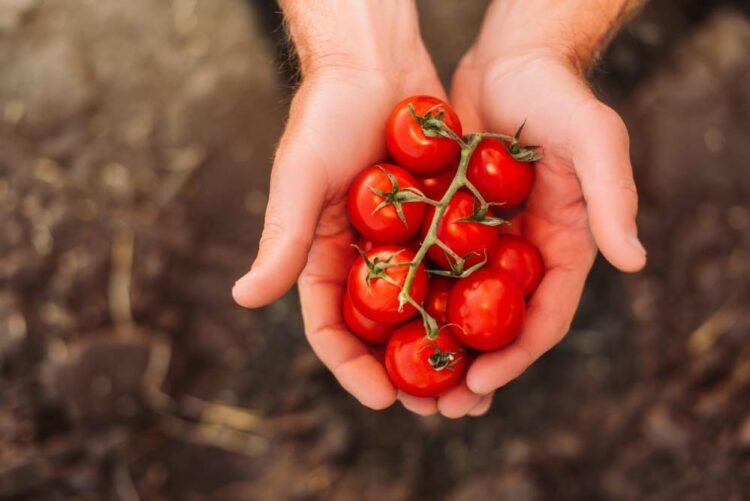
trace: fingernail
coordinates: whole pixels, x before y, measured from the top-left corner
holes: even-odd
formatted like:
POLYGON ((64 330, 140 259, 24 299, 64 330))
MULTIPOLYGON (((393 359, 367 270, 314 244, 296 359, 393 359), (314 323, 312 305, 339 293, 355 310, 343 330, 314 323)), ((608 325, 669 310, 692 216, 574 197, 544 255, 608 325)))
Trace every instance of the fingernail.
POLYGON ((241 285, 241 284, 251 280, 253 279, 256 273, 255 271, 251 269, 248 273, 241 277, 235 282, 235 286, 241 285))
POLYGON ((632 233, 627 236, 629 242, 634 246, 640 250, 643 255, 647 255, 647 252, 645 248, 639 239, 636 233, 632 233))

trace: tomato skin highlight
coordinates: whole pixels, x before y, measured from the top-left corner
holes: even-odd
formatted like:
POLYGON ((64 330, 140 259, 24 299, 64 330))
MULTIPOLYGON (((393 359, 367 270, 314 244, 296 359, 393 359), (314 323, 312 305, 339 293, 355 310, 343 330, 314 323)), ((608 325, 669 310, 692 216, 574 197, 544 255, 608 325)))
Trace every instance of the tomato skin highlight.
POLYGON ((502 203, 501 210, 511 209, 519 205, 528 197, 533 184, 535 175, 533 165, 528 162, 520 162, 514 159, 500 140, 495 138, 485 138, 478 145, 469 162, 467 169, 467 178, 479 191, 487 202, 502 203))
POLYGON ((432 176, 426 177, 421 177, 417 178, 422 187, 424 195, 433 200, 440 201, 450 186, 454 178, 458 168, 458 160, 454 160, 451 166, 446 170, 432 176))
POLYGON ((342 314, 344 322, 351 332, 361 339, 369 343, 378 345, 386 343, 395 329, 396 325, 376 321, 369 318, 355 308, 348 293, 346 291, 343 296, 342 309, 342 314))
POLYGON ((408 202, 400 204, 407 224, 400 220, 395 205, 389 204, 374 212, 384 198, 372 192, 370 188, 376 189, 388 194, 393 188, 391 181, 381 169, 385 169, 392 174, 398 183, 400 189, 413 188, 421 191, 421 187, 416 179, 404 169, 396 165, 388 164, 377 164, 363 170, 354 180, 349 189, 347 200, 347 211, 349 219, 356 230, 368 239, 382 243, 401 243, 407 241, 418 232, 426 212, 426 205, 422 202, 408 202))
MULTIPOLYGON (((459 256, 463 257, 470 254, 465 260, 465 269, 491 256, 497 246, 498 234, 497 228, 471 221, 467 222, 458 220, 472 215, 474 207, 475 198, 470 193, 458 191, 450 201, 437 228, 437 237, 459 256)), ((428 251, 428 255, 437 265, 447 270, 451 269, 450 262, 443 249, 433 244, 428 251)), ((435 208, 431 206, 428 210, 422 229, 422 240, 427 234, 433 217, 435 213, 435 208)), ((487 215, 491 217, 492 213, 488 211, 487 215)))
POLYGON ((529 242, 521 237, 510 235, 503 235, 499 238, 496 251, 487 263, 487 268, 507 273, 519 286, 526 297, 530 296, 537 288, 544 274, 544 266, 542 257, 538 249, 529 242))
POLYGON ((475 272, 468 277, 458 280, 451 291, 448 302, 448 321, 452 332, 465 346, 485 351, 498 349, 510 343, 520 334, 525 317, 525 300, 520 288, 507 273, 484 268, 475 272))
MULTIPOLYGON (((379 277, 372 278, 368 286, 366 279, 370 271, 364 260, 360 255, 355 261, 350 270, 347 281, 348 293, 355 308, 361 313, 367 317, 378 322, 389 323, 397 323, 407 320, 418 312, 411 304, 406 304, 400 312, 398 297, 409 270, 409 266, 401 266, 391 267, 385 270, 386 275, 398 284, 398 287, 379 277)), ((371 262, 377 257, 381 262, 391 257, 391 263, 407 263, 412 262, 415 256, 414 252, 401 246, 391 245, 378 246, 365 254, 371 262)), ((420 263, 409 293, 416 303, 422 304, 426 296, 428 285, 428 276, 424 265, 420 263)))
POLYGON ((456 280, 446 277, 437 276, 430 279, 429 287, 425 301, 423 306, 426 311, 441 324, 447 323, 447 304, 450 291, 456 280))
POLYGON ((436 338, 432 341, 426 337, 425 330, 421 320, 415 320, 404 325, 394 332, 387 345, 385 357, 386 370, 390 379, 396 387, 408 394, 419 397, 435 397, 444 393, 459 383, 466 369, 467 355, 464 348, 448 330, 444 328, 440 330, 436 338), (455 353, 456 360, 450 366, 437 371, 430 363, 428 358, 436 352, 436 348, 445 353, 455 353))
POLYGON ((386 144, 388 152, 395 162, 417 175, 428 176, 436 174, 448 168, 453 160, 458 156, 460 149, 459 145, 452 139, 439 137, 427 137, 419 124, 412 115, 409 109, 410 103, 418 116, 424 116, 426 112, 432 109, 433 118, 441 109, 445 112, 442 120, 457 136, 462 137, 462 129, 460 121, 453 109, 446 103, 434 97, 426 96, 412 96, 397 104, 388 118, 386 124, 386 144))

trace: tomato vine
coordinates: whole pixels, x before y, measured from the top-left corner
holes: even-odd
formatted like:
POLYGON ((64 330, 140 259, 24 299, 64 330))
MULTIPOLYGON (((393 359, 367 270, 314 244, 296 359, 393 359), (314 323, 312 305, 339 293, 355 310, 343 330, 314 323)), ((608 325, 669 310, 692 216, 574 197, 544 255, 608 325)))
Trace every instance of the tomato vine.
POLYGON ((486 138, 495 138, 501 140, 514 159, 523 162, 533 162, 540 159, 541 155, 536 146, 521 146, 520 135, 525 124, 521 125, 514 136, 491 133, 475 133, 460 137, 442 121, 442 112, 433 115, 433 109, 429 110, 422 116, 417 115, 414 108, 410 106, 410 111, 415 121, 421 126, 425 136, 448 138, 458 143, 460 150, 460 159, 456 173, 446 192, 438 202, 410 192, 409 201, 421 201, 434 205, 435 211, 428 229, 412 262, 408 263, 409 271, 399 294, 399 307, 403 308, 407 304, 414 306, 421 315, 428 338, 433 339, 438 335, 439 327, 436 320, 409 294, 418 269, 431 246, 436 245, 445 252, 451 265, 451 271, 430 271, 434 274, 455 277, 466 277, 483 266, 487 261, 488 255, 480 262, 465 269, 466 256, 460 256, 455 252, 437 236, 438 228, 450 201, 460 189, 465 188, 474 195, 477 204, 472 215, 456 222, 467 222, 471 221, 492 226, 506 223, 501 219, 488 215, 490 206, 499 204, 488 203, 479 191, 468 179, 466 174, 468 165, 474 152, 481 141, 486 138))

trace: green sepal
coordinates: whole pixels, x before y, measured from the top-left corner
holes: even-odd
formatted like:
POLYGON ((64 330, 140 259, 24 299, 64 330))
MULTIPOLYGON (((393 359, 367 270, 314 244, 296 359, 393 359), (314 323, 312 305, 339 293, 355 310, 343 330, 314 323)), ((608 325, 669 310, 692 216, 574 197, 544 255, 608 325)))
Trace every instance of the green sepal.
POLYGON ((435 138, 442 138, 453 139, 461 144, 463 142, 461 138, 457 136, 455 132, 447 126, 443 120, 445 114, 445 110, 441 109, 433 116, 433 110, 442 106, 437 105, 430 109, 422 116, 418 116, 411 102, 407 107, 415 121, 420 125, 425 136, 435 138))
POLYGON ((381 166, 377 167, 384 173, 391 183, 391 191, 387 193, 368 185, 368 189, 373 193, 385 199, 377 205, 371 214, 374 214, 389 205, 393 205, 401 222, 408 228, 408 223, 405 217, 402 206, 404 203, 417 202, 424 202, 428 200, 420 190, 412 187, 400 188, 397 180, 393 174, 381 166))
MULTIPOLYGON (((452 352, 445 352, 441 351, 435 342, 431 342, 422 347, 421 351, 432 348, 433 352, 428 358, 428 362, 435 371, 450 370, 463 359, 464 354, 464 350, 452 352)), ((432 340, 437 336, 437 331, 434 337, 428 338, 432 340)))
POLYGON ((511 224, 504 219, 493 216, 488 216, 489 207, 495 205, 504 205, 501 203, 487 203, 483 205, 474 197, 473 210, 471 215, 466 217, 455 220, 455 222, 474 222, 488 226, 498 226, 502 224, 511 224))
POLYGON ((526 118, 519 127, 511 141, 502 141, 510 155, 516 160, 520 162, 534 162, 540 160, 543 156, 541 152, 535 151, 541 147, 537 145, 521 145, 520 141, 520 137, 526 123, 526 118))

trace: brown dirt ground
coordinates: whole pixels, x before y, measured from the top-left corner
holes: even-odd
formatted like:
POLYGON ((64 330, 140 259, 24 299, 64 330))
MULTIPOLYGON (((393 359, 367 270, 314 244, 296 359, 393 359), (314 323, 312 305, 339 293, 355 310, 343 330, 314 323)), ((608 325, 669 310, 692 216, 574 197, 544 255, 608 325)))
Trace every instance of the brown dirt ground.
MULTIPOLYGON (((0 0, 0 499, 222 499, 536 500, 541 499, 750 499, 750 147, 750 5, 746 2, 654 1, 614 43, 594 79, 595 88, 624 115, 632 133, 633 155, 642 206, 640 219, 651 262, 642 274, 624 277, 599 261, 589 280, 577 320, 568 338, 519 379, 499 392, 488 416, 457 421, 415 417, 397 406, 378 414, 363 408, 344 393, 305 344, 295 292, 261 311, 245 311, 232 304, 228 288, 253 258, 262 221, 271 155, 282 124, 294 72, 288 63, 274 3, 263 1, 152 1, 0 0)), ((486 2, 422 2, 423 31, 445 79, 472 38, 486 2)))

